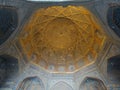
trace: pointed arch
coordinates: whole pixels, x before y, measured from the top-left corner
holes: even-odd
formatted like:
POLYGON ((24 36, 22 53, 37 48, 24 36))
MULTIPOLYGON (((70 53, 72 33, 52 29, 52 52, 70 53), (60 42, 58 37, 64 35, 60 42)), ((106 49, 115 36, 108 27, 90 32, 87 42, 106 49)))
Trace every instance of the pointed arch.
POLYGON ((19 69, 18 59, 12 56, 4 54, 5 55, 0 55, 0 84, 4 84, 5 80, 6 80, 12 77, 13 75, 14 77, 14 74, 18 73, 19 69))
POLYGON ((102 80, 96 78, 90 77, 86 77, 82 82, 79 88, 79 90, 107 90, 107 89, 102 80))
POLYGON ((29 77, 24 79, 20 84, 21 85, 19 85, 17 90, 44 90, 44 85, 41 79, 40 79, 36 76, 34 77, 29 77))
POLYGON ((108 8, 107 17, 108 24, 109 26, 119 38, 120 36, 120 16, 119 18, 120 12, 120 6, 116 5, 117 6, 111 6, 108 8))
POLYGON ((108 78, 113 82, 117 82, 115 83, 120 82, 120 55, 115 55, 117 56, 114 56, 108 59, 107 64, 107 70, 108 78))
POLYGON ((16 29, 18 25, 18 15, 16 7, 8 6, 0 6, 0 45, 4 43, 11 35, 16 29))
POLYGON ((49 90, 73 90, 73 88, 68 84, 65 82, 61 81, 57 83, 49 90))

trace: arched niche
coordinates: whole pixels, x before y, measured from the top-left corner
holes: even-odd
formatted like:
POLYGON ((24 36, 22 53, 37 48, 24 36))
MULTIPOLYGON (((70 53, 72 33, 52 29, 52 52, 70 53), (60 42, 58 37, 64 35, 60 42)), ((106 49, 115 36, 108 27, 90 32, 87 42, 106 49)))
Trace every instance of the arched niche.
POLYGON ((105 85, 104 85, 103 81, 100 80, 95 78, 89 77, 88 77, 84 79, 79 88, 79 90, 107 90, 105 85))
POLYGON ((5 6, 0 6, 0 44, 4 43, 9 37, 16 29, 18 24, 18 18, 17 9, 15 7, 5 6))
POLYGON ((108 59, 107 66, 108 79, 109 78, 111 79, 109 80, 116 82, 120 82, 120 55, 116 55, 118 56, 114 56, 108 59))
POLYGON ((19 85, 17 90, 44 90, 44 85, 42 81, 42 80, 37 77, 29 77, 25 79, 19 84, 21 85, 19 85))
POLYGON ((19 70, 18 59, 12 56, 6 55, 0 55, 0 84, 3 84, 3 80, 4 81, 8 79, 9 79, 9 78, 14 76, 14 74, 18 73, 19 70))
POLYGON ((49 90, 73 90, 73 88, 65 82, 61 82, 63 81, 57 83, 49 90))
POLYGON ((120 6, 116 5, 118 6, 113 6, 109 7, 107 15, 107 19, 109 26, 115 33, 117 35, 120 37, 120 6))

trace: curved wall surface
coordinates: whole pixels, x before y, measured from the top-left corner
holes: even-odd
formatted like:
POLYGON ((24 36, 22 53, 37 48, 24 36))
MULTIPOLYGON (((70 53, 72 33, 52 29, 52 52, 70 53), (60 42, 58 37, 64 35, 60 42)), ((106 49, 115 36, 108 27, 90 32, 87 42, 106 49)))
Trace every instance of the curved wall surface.
POLYGON ((73 90, 71 86, 66 83, 61 81, 61 82, 56 83, 50 90, 57 90, 55 89, 60 90, 73 90))
POLYGON ((119 0, 82 0, 54 2, 35 2, 23 0, 0 0, 0 90, 120 90, 120 76, 119 78, 120 70, 120 55, 120 35, 119 31, 120 23, 119 16, 120 12, 119 7, 119 0))
POLYGON ((18 16, 16 7, 6 6, 3 5, 3 7, 1 4, 0 9, 0 44, 3 44, 11 35, 16 29, 18 25, 18 16))

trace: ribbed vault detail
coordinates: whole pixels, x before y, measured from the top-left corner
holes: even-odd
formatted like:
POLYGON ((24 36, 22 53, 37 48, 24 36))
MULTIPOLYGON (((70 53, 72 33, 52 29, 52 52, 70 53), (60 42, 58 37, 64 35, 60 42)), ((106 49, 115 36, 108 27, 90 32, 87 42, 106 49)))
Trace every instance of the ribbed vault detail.
POLYGON ((81 6, 69 6, 65 7, 59 6, 51 6, 53 7, 44 8, 37 10, 28 21, 24 27, 20 37, 19 40, 23 49, 23 50, 29 61, 50 71, 57 72, 70 72, 78 69, 95 61, 103 46, 106 38, 101 28, 98 23, 95 19, 93 15, 85 8, 81 6))

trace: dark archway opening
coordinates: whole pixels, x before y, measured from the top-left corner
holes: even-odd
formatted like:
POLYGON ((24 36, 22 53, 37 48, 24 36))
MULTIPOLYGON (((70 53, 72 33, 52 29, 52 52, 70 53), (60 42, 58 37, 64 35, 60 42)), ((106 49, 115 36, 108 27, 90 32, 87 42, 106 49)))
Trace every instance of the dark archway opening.
POLYGON ((7 55, 0 55, 0 86, 3 86, 8 79, 12 79, 10 78, 15 76, 14 75, 18 73, 19 70, 18 61, 17 59, 11 56, 7 55))
POLYGON ((107 16, 108 23, 110 28, 120 37, 120 6, 111 6, 113 7, 109 7, 108 11, 107 16))
POLYGON ((107 70, 108 75, 111 81, 114 82, 118 83, 119 82, 120 84, 120 55, 118 55, 113 57, 112 57, 108 59, 107 70))
POLYGON ((18 16, 16 8, 14 7, 1 6, 0 9, 0 44, 4 43, 9 37, 16 29, 18 24, 18 16))
POLYGON ((106 86, 104 85, 103 81, 100 80, 95 78, 90 77, 86 77, 88 78, 85 78, 80 86, 80 89, 78 90, 107 90, 106 86))

